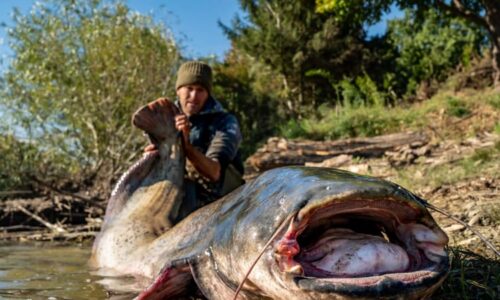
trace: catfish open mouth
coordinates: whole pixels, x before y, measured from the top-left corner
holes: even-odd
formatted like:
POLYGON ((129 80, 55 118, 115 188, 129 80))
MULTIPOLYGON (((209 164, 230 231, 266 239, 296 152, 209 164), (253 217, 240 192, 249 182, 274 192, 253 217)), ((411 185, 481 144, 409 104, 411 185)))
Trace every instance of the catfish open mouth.
POLYGON ((401 199, 386 198, 373 200, 355 199, 348 201, 330 201, 311 208, 304 208, 297 214, 282 237, 276 242, 274 252, 280 271, 304 279, 318 279, 325 283, 351 285, 368 288, 377 285, 382 281, 403 284, 413 284, 432 278, 439 280, 443 279, 449 266, 448 258, 445 249, 448 239, 444 232, 431 222, 426 222, 430 216, 424 216, 421 208, 401 199))

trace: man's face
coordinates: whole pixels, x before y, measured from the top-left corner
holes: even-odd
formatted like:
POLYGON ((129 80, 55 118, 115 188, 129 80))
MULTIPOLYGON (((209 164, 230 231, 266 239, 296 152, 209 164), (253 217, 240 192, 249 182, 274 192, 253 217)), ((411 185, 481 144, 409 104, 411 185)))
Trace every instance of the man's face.
POLYGON ((181 87, 177 89, 177 95, 179 99, 181 106, 182 110, 187 116, 191 116, 198 113, 203 107, 209 96, 208 92, 202 85, 194 84, 186 85, 181 87))

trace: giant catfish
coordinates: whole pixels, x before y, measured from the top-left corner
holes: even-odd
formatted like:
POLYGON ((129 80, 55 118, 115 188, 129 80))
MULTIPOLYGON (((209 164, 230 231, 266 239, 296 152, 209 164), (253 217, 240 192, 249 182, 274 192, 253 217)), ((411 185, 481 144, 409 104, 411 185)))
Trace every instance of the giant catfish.
POLYGON ((240 283, 244 281, 237 299, 424 299, 429 297, 444 280, 449 270, 449 259, 445 249, 448 239, 425 208, 423 200, 398 185, 379 179, 333 169, 297 167, 287 167, 270 170, 224 197, 196 211, 174 226, 168 217, 178 209, 182 196, 184 158, 181 141, 175 130, 173 120, 178 109, 167 99, 161 99, 146 105, 133 115, 133 124, 147 133, 157 150, 146 154, 125 173, 115 188, 109 201, 102 230, 95 240, 90 263, 105 275, 134 275, 144 288, 138 299, 174 299, 202 295, 209 299, 232 299, 240 283), (246 274, 257 261, 247 279, 246 274))

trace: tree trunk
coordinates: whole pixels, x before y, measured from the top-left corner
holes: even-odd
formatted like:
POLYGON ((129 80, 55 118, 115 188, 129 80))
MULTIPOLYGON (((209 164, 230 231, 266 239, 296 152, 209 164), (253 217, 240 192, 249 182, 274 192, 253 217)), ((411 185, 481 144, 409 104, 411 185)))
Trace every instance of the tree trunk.
POLYGON ((415 147, 425 145, 429 139, 424 133, 414 132, 402 133, 391 134, 373 137, 362 137, 331 141, 286 140, 281 138, 274 137, 269 139, 265 145, 256 151, 256 153, 249 157, 246 162, 253 170, 258 172, 277 167, 289 165, 303 165, 307 162, 320 162, 342 154, 352 155, 358 157, 380 157, 387 151, 391 151, 401 146, 410 145, 415 147))
POLYGON ((487 24, 487 29, 491 37, 492 47, 492 64, 495 71, 494 78, 494 86, 500 86, 500 3, 496 0, 483 0, 486 10, 485 20, 487 24))
POLYGON ((493 67, 495 71, 494 78, 494 86, 499 87, 500 85, 500 38, 497 38, 497 44, 493 45, 492 54, 492 61, 493 67))

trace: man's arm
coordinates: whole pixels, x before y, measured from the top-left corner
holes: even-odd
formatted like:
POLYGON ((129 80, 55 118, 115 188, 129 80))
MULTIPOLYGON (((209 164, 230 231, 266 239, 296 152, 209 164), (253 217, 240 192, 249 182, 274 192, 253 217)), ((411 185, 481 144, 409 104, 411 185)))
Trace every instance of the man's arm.
POLYGON ((209 158, 217 160, 221 166, 221 177, 224 169, 235 159, 242 140, 241 132, 239 126, 239 124, 235 116, 231 114, 226 114, 223 118, 219 119, 216 124, 216 131, 214 136, 210 143, 205 155, 209 158))
POLYGON ((192 145, 189 140, 190 124, 187 115, 177 115, 175 119, 175 124, 177 129, 182 132, 184 147, 185 152, 187 157, 192 164, 198 172, 210 180, 214 182, 219 181, 221 174, 221 165, 219 161, 215 158, 211 158, 206 156, 194 147, 192 145))
POLYGON ((194 147, 188 142, 184 141, 185 142, 184 147, 186 155, 192 164, 196 169, 201 174, 210 180, 210 181, 215 182, 220 179, 221 171, 221 165, 216 159, 210 158, 206 156, 194 147))

